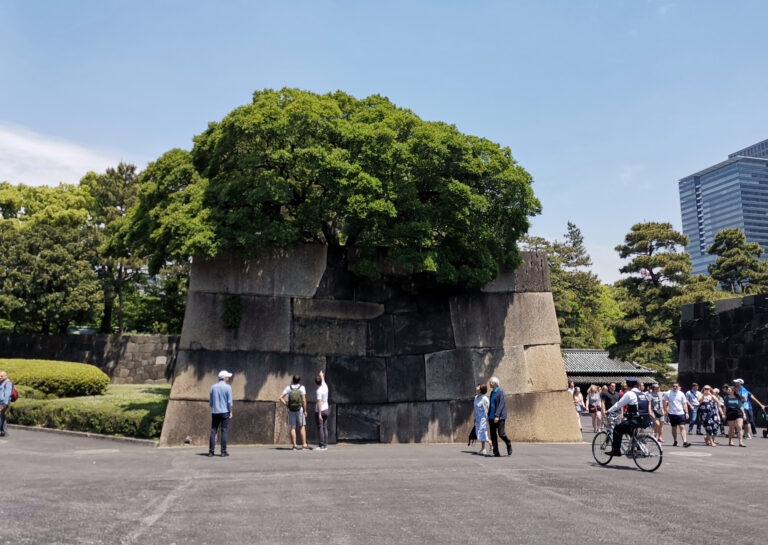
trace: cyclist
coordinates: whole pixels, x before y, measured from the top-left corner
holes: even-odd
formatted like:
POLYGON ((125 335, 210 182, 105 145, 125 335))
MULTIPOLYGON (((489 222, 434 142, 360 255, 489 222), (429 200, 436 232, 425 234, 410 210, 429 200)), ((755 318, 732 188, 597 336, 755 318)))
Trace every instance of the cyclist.
POLYGON ((621 450, 621 446, 622 436, 626 433, 631 433, 636 427, 644 428, 649 426, 652 420, 651 411, 651 404, 646 394, 639 389, 637 378, 629 377, 625 379, 627 384, 631 389, 626 392, 619 401, 608 410, 609 414, 620 411, 626 406, 626 420, 615 426, 613 433, 612 450, 611 455, 615 457, 622 455, 621 450))

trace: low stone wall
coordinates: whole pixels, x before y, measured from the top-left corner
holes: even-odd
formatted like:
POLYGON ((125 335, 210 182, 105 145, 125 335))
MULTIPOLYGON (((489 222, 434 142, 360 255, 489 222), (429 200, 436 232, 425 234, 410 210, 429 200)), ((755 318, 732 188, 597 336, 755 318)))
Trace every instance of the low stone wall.
POLYGON ((178 336, 62 335, 40 336, 12 334, 1 334, 0 339, 0 357, 39 359, 80 362, 94 365, 100 368, 108 375, 113 383, 128 383, 132 384, 151 383, 166 383, 172 376, 179 340, 178 336))
MULTIPOLYGON (((497 375, 509 398, 508 434, 515 441, 581 441, 558 343, 560 339, 544 254, 524 253, 524 264, 515 273, 506 273, 481 290, 456 290, 433 284, 424 276, 391 276, 377 282, 361 281, 348 272, 346 253, 330 254, 325 246, 308 245, 272 253, 249 263, 229 257, 193 262, 189 294, 171 395, 160 444, 177 445, 189 440, 194 444, 207 444, 209 415, 208 394, 220 368, 235 373, 232 382, 236 419, 229 431, 231 443, 288 443, 286 408, 276 401, 295 373, 302 376, 309 404, 314 403, 314 376, 324 369, 330 389, 330 439, 387 442, 464 442, 472 427, 475 385, 497 375), (238 328, 226 327, 226 314, 233 308, 241 309, 238 328)), ((315 425, 307 425, 309 440, 314 441, 315 425)))
POLYGON ((686 386, 695 381, 701 385, 708 384, 717 387, 736 378, 744 379, 747 386, 763 404, 768 398, 768 295, 758 295, 717 301, 713 304, 703 303, 682 306, 682 324, 680 337, 678 374, 680 382, 686 386))

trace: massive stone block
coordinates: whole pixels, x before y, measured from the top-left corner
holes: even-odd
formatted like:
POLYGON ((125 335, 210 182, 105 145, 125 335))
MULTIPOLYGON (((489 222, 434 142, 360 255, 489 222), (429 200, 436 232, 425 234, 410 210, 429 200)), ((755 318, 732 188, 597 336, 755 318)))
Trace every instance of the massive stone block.
POLYGON ((242 307, 242 316, 239 329, 235 330, 226 328, 223 321, 227 300, 233 295, 196 292, 189 292, 180 344, 180 349, 202 349, 220 351, 258 351, 289 352, 291 336, 291 312, 290 299, 286 298, 250 296, 240 296, 242 307))
POLYGON ((233 374, 231 382, 234 400, 265 401, 277 401, 286 386, 290 384, 294 374, 300 375, 308 393, 314 397, 314 378, 320 370, 325 371, 326 363, 325 358, 293 354, 245 352, 201 351, 181 350, 177 359, 175 377, 171 393, 171 399, 186 400, 209 400, 210 387, 217 381, 218 372, 224 368, 233 374))
POLYGON ((202 292, 280 296, 313 297, 326 269, 327 248, 321 245, 298 245, 289 249, 265 251, 258 259, 244 261, 234 256, 224 256, 211 260, 195 260, 189 286, 190 292, 202 292))
MULTIPOLYGON (((162 444, 179 444, 189 435, 202 444, 207 440, 207 402, 209 390, 221 368, 234 372, 232 383, 238 417, 232 425, 260 429, 233 431, 232 442, 290 442, 286 408, 276 401, 294 373, 302 375, 311 416, 307 428, 309 442, 316 442, 317 430, 314 419, 314 376, 324 369, 330 389, 331 413, 329 418, 331 441, 436 442, 465 442, 474 422, 473 399, 476 385, 496 375, 509 396, 511 436, 521 440, 567 441, 579 437, 576 416, 565 388, 566 375, 559 349, 559 336, 545 255, 524 253, 522 268, 506 273, 480 291, 439 286, 430 275, 406 275, 391 268, 383 270, 384 277, 377 281, 357 279, 345 268, 350 258, 345 251, 304 248, 269 253, 248 263, 229 258, 193 263, 190 295, 162 444), (224 327, 222 315, 235 296, 242 305, 242 318, 237 332, 224 327)), ((753 341, 768 344, 768 337, 753 341)), ((738 357, 751 353, 747 348, 738 357)))

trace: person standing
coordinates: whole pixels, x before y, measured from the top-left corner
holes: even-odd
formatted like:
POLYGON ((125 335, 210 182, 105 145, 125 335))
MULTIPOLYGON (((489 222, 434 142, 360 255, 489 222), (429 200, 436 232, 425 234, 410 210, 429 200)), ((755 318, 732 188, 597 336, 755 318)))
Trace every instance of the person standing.
POLYGON ((492 377, 489 382, 491 392, 489 402, 489 427, 493 452, 493 456, 499 457, 500 453, 498 445, 498 436, 502 439, 506 445, 507 449, 507 455, 511 457, 512 451, 511 441, 508 438, 505 431, 505 424, 507 416, 506 407, 506 394, 500 387, 499 379, 496 377, 492 377))
POLYGON ((677 436, 679 432, 685 448, 692 446, 687 440, 685 425, 690 413, 690 407, 685 394, 681 391, 679 383, 674 383, 672 389, 664 394, 665 410, 668 415, 673 437, 673 446, 678 446, 677 436))
POLYGON ((294 375, 291 384, 285 388, 279 399, 289 410, 289 424, 291 428, 291 437, 293 445, 293 450, 313 450, 307 445, 306 436, 306 417, 307 413, 306 398, 306 389, 300 382, 300 375, 294 375), (302 445, 301 449, 297 445, 297 428, 299 429, 302 445))
POLYGON ((328 423, 329 405, 328 401, 329 395, 329 389, 325 380, 322 369, 318 374, 315 380, 317 386, 316 393, 316 405, 315 409, 317 426, 318 426, 319 441, 318 450, 322 451, 327 450, 328 432, 328 423))
POLYGON ((211 408, 212 416, 211 431, 210 435, 208 457, 214 456, 215 445, 217 432, 220 427, 221 431, 221 456, 225 457, 229 456, 227 449, 228 429, 232 414, 233 401, 232 390, 228 380, 234 375, 225 370, 221 370, 218 375, 219 381, 210 388, 209 403, 211 408))
POLYGON ((699 409, 700 422, 703 424, 705 431, 705 444, 714 447, 718 445, 716 438, 720 416, 720 409, 717 398, 714 394, 711 386, 706 385, 702 388, 699 409))
POLYGON ((737 396, 741 398, 745 414, 744 429, 744 437, 750 439, 752 435, 757 433, 755 423, 754 412, 751 401, 753 401, 760 406, 762 410, 765 410, 765 406, 758 401, 750 391, 745 388, 743 379, 738 378, 734 380, 735 388, 737 396))
POLYGON ((475 432, 477 440, 481 442, 481 449, 476 453, 483 456, 487 455, 488 431, 488 422, 489 400, 486 394, 489 388, 484 384, 479 384, 476 388, 476 395, 474 400, 475 416, 475 432))
POLYGON ((651 404, 651 410, 653 418, 653 434, 660 443, 664 442, 662 437, 663 433, 664 414, 663 401, 660 391, 660 387, 658 383, 652 383, 650 387, 650 393, 648 394, 651 404))
POLYGON ((587 399, 588 409, 592 419, 593 432, 597 433, 600 427, 602 418, 601 407, 601 402, 599 388, 594 384, 589 387, 587 399))
POLYGON ((699 391, 699 385, 696 383, 692 383, 691 388, 685 395, 688 402, 691 408, 690 415, 690 420, 688 430, 688 435, 692 434, 693 427, 695 423, 697 429, 696 434, 698 435, 702 435, 701 426, 701 421, 699 417, 699 409, 701 394, 699 391))
POLYGON ((584 410, 584 399, 580 389, 577 385, 573 390, 572 395, 578 423, 580 431, 583 431, 581 421, 581 414, 584 410))
POLYGON ((729 446, 733 446, 733 441, 734 435, 737 435, 740 447, 747 447, 743 440, 743 431, 742 426, 746 415, 741 398, 736 393, 736 388, 731 386, 725 386, 724 402, 728 432, 729 446))
POLYGON ((601 399, 602 411, 604 415, 612 406, 620 400, 621 395, 616 389, 616 382, 611 382, 608 387, 608 390, 601 393, 601 399))
POLYGON ((13 386, 5 371, 0 371, 0 437, 7 436, 7 410, 11 401, 11 394, 13 390, 13 386))

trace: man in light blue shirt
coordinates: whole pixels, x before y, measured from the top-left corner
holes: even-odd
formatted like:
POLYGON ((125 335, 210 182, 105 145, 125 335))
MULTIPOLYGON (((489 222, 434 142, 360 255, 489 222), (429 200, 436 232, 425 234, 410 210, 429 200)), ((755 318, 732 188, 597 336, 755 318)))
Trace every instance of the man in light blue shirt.
POLYGON ((698 417, 698 411, 700 403, 700 399, 701 395, 699 391, 699 385, 696 383, 692 383, 691 388, 685 395, 686 399, 690 405, 691 408, 690 419, 688 430, 688 434, 691 435, 695 423, 697 430, 697 435, 702 435, 701 422, 698 417))
POLYGON ((7 435, 7 426, 6 413, 10 402, 13 386, 10 380, 8 380, 7 373, 4 371, 0 370, 0 437, 7 435))
POLYGON ((755 423, 754 410, 751 401, 753 401, 759 405, 763 411, 766 407, 758 401, 750 391, 745 388, 743 379, 738 378, 733 381, 735 386, 734 389, 736 394, 742 401, 742 405, 746 414, 747 418, 744 423, 744 437, 748 439, 757 433, 755 423))
POLYGON ((227 449, 228 428, 229 422, 232 417, 233 396, 231 387, 228 383, 233 374, 223 369, 218 375, 219 381, 211 387, 209 399, 212 415, 212 420, 208 456, 213 457, 217 432, 219 427, 221 428, 221 456, 225 457, 229 456, 227 449))

